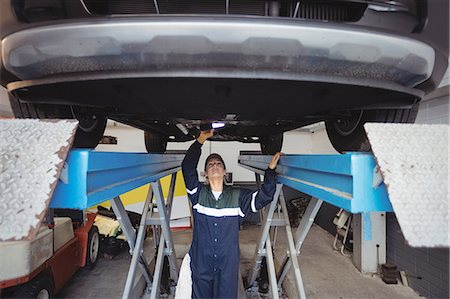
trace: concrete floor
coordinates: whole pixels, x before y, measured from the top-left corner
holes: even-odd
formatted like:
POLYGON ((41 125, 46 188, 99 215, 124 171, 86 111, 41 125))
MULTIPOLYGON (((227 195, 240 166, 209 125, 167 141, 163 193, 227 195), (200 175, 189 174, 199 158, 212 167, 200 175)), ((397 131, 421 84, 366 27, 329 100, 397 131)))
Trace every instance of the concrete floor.
MULTIPOLYGON (((411 289, 398 284, 399 285, 386 285, 377 275, 363 275, 354 267, 349 257, 345 257, 332 249, 333 237, 327 232, 314 224, 303 245, 299 261, 307 298, 409 298, 422 298, 411 289)), ((58 295, 59 298, 121 298, 131 257, 127 252, 123 252, 112 259, 100 258, 95 268, 91 271, 83 270, 78 272, 58 295)), ((260 226, 254 225, 246 225, 241 231, 241 272, 243 276, 247 275, 252 262, 259 235, 260 226)), ((190 229, 173 231, 173 235, 177 256, 181 259, 188 250, 192 233, 190 229)), ((275 256, 282 258, 285 246, 285 235, 280 228, 275 247, 275 256)), ((291 298, 298 298, 292 280, 292 272, 284 284, 285 294, 291 298)), ((147 252, 152 251, 153 244, 150 237, 146 241, 147 252)))

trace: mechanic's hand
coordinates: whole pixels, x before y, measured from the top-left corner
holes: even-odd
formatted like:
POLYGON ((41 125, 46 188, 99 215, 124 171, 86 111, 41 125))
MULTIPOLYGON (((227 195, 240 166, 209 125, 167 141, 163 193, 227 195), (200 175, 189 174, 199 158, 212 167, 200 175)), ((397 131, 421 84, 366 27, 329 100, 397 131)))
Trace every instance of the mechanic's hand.
POLYGON ((197 141, 202 144, 209 138, 213 136, 214 132, 214 129, 212 129, 205 131, 201 131, 199 137, 198 135, 197 141))
POLYGON ((277 164, 280 158, 283 154, 284 153, 278 152, 272 157, 272 158, 270 162, 268 167, 273 170, 277 167, 277 164))

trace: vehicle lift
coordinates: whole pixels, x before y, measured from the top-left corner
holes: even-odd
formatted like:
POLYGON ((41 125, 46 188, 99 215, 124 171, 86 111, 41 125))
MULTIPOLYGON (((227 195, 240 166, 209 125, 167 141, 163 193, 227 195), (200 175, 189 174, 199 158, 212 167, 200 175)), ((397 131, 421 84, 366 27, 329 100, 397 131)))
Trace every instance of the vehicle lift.
MULTIPOLYGON (((169 222, 176 178, 176 174, 180 169, 184 155, 173 154, 117 153, 75 149, 70 151, 57 186, 50 207, 55 208, 85 209, 109 199, 128 242, 132 258, 122 298, 137 298, 141 296, 153 298, 159 298, 161 279, 166 259, 168 263, 169 280, 173 282, 169 289, 173 295, 179 272, 169 222), (151 187, 144 205, 140 226, 136 235, 119 195, 149 183, 151 187), (143 243, 148 225, 153 226, 155 243, 158 247, 154 273, 149 270, 149 264, 144 255, 143 243), (163 196, 160 179, 171 174, 170 188, 166 200, 163 196), (153 210, 153 195, 156 200, 157 214, 153 210)), ((251 271, 246 284, 248 296, 257 290, 257 278, 263 258, 266 258, 272 298, 279 298, 282 284, 289 270, 293 269, 296 289, 300 298, 306 298, 297 257, 300 253, 301 246, 324 200, 351 213, 367 213, 375 211, 392 211, 387 192, 372 155, 361 153, 349 153, 341 155, 283 155, 277 166, 278 180, 273 202, 267 208, 251 271), (309 204, 297 230, 294 235, 291 230, 282 188, 283 184, 312 196, 309 204), (269 228, 280 226, 285 228, 288 240, 287 254, 280 269, 276 274, 269 228), (273 213, 280 204, 282 213, 273 213)), ((260 176, 267 167, 271 157, 259 155, 239 155, 239 164, 243 167, 255 172, 257 183, 261 182, 260 176)))
MULTIPOLYGON (((280 160, 277 167, 278 182, 273 202, 267 208, 255 254, 255 258, 247 278, 247 294, 250 295, 258 290, 257 279, 258 273, 261 269, 263 257, 266 258, 268 276, 270 286, 271 298, 279 298, 283 283, 289 270, 293 267, 294 282, 299 298, 307 298, 303 284, 298 259, 302 245, 321 206, 324 201, 352 213, 361 213, 368 216, 372 212, 381 212, 392 211, 392 206, 389 200, 386 188, 383 182, 374 158, 370 153, 351 153, 331 155, 284 155, 280 160), (312 196, 295 234, 293 235, 289 221, 285 200, 282 189, 284 185, 312 196), (282 259, 278 273, 276 272, 272 250, 272 243, 269 232, 271 227, 285 227, 288 245, 286 256, 282 259), (280 205, 282 213, 274 214, 278 205, 280 205)), ((264 172, 271 158, 270 156, 247 155, 240 155, 239 164, 243 167, 255 172, 257 183, 261 181, 260 177, 264 172)), ((370 238, 371 228, 368 224, 364 231, 365 237, 370 238)))
MULTIPOLYGON (((143 294, 158 299, 164 264, 164 260, 168 261, 170 280, 176 283, 178 279, 178 267, 169 222, 177 172, 181 169, 181 163, 184 155, 98 152, 90 150, 75 149, 70 151, 65 163, 60 179, 49 207, 56 208, 85 209, 96 205, 109 199, 113 209, 116 215, 130 248, 130 253, 132 257, 122 298, 140 298, 143 294), (143 210, 140 224, 137 235, 119 195, 149 183, 151 186, 143 210), (149 264, 144 255, 143 245, 148 224, 159 229, 154 229, 154 239, 157 246, 157 257, 155 263, 155 270, 153 275, 149 268, 149 264), (171 174, 170 189, 165 202, 163 195, 160 179, 171 174), (153 195, 156 199, 157 213, 153 209, 153 195)), ((174 284, 171 288, 174 294, 174 284)))

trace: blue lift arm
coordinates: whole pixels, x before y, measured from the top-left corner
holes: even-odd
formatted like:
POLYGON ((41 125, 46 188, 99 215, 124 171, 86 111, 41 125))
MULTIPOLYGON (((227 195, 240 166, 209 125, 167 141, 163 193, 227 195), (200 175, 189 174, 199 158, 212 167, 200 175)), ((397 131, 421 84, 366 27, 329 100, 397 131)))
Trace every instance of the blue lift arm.
MULTIPOLYGON (((372 154, 351 152, 346 154, 326 155, 286 155, 282 156, 277 166, 278 182, 305 193, 353 213, 373 212, 380 211, 386 212, 393 211, 392 206, 389 200, 386 188, 372 154)), ((271 158, 270 156, 252 155, 241 154, 238 159, 241 166, 259 174, 263 174, 271 158)))
POLYGON ((150 298, 158 298, 164 261, 167 256, 171 280, 178 281, 178 269, 175 250, 170 230, 170 214, 175 186, 176 174, 180 169, 184 155, 133 153, 98 152, 90 150, 74 149, 69 152, 51 201, 50 208, 85 209, 110 199, 113 209, 129 244, 132 257, 122 298, 136 297, 141 295, 145 286, 150 298), (148 183, 152 184, 145 201, 140 224, 137 234, 120 199, 120 195, 148 183), (155 263, 155 270, 152 274, 144 254, 143 242, 148 225, 161 227, 159 238, 155 232, 154 240, 160 240, 159 249, 155 263), (162 187, 159 180, 168 175, 172 175, 167 201, 163 197, 162 187), (152 196, 155 196, 158 213, 154 213, 152 196))
POLYGON ((51 202, 50 207, 55 208, 85 209, 120 195, 148 183, 153 182, 170 174, 176 173, 181 167, 181 163, 184 155, 176 154, 117 153, 109 152, 97 152, 92 150, 78 149, 70 150, 51 202))
MULTIPOLYGON (((323 202, 324 201, 353 213, 383 212, 392 211, 392 206, 388 197, 387 191, 373 156, 366 153, 348 153, 343 155, 285 155, 281 157, 276 170, 278 177, 277 191, 270 206, 266 211, 259 240, 251 270, 247 278, 247 293, 250 295, 258 289, 257 275, 263 264, 263 258, 266 258, 267 268, 272 298, 278 298, 284 279, 292 267, 298 297, 304 299, 306 295, 297 258, 300 253, 301 247, 323 202), (291 229, 282 188, 283 184, 312 196, 294 236, 291 229), (287 251, 274 280, 275 272, 271 253, 272 249, 269 231, 271 227, 285 226, 288 243, 287 251), (281 205, 282 223, 275 216, 274 212, 277 205, 281 205)), ((268 156, 241 154, 239 160, 239 165, 256 173, 257 182, 267 167, 272 157, 268 156)))

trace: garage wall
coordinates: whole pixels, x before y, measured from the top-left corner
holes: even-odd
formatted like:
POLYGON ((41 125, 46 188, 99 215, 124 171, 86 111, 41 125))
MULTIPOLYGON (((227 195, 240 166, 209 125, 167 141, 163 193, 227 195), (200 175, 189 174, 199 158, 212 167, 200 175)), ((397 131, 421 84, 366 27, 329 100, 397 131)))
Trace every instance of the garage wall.
MULTIPOLYGON (((419 276, 423 279, 409 278, 410 286, 420 294, 428 298, 449 298, 449 248, 414 248, 408 245, 404 238, 394 213, 387 213, 387 260, 392 262, 397 265, 399 269, 404 271, 411 276, 419 276)), ((423 124, 450 124, 450 112, 449 97, 448 94, 443 96, 422 102, 417 116, 416 123, 423 124)), ((339 209, 324 202, 315 220, 316 223, 334 235, 335 231, 335 227, 332 222, 334 215, 339 209)), ((315 132, 311 138, 312 151, 323 153, 335 153, 328 141, 325 130, 322 129, 315 132)), ((288 198, 293 198, 298 197, 295 190, 284 195, 288 198)))
POLYGON ((5 117, 13 117, 13 113, 12 113, 10 105, 8 96, 7 91, 4 87, 0 86, 0 118, 5 117))
MULTIPOLYGON (((404 238, 394 213, 387 213, 387 260, 392 262, 398 266, 399 270, 405 271, 409 275, 422 277, 422 279, 412 278, 409 279, 410 286, 420 294, 428 298, 449 298, 449 248, 443 248, 438 249, 428 248, 414 248, 408 245, 404 238)), ((449 96, 448 95, 426 101, 421 104, 416 123, 427 124, 450 124, 450 116, 449 96)))
POLYGON ((447 94, 446 96, 442 96, 431 100, 423 101, 419 108, 419 112, 416 119, 415 123, 422 124, 450 124, 449 115, 449 108, 450 110, 449 101, 449 97, 447 94))
MULTIPOLYGON (((198 171, 202 172, 205 159, 211 153, 216 152, 222 155, 227 167, 227 171, 233 173, 233 180, 239 182, 251 182, 255 180, 254 173, 239 166, 237 162, 240 151, 260 151, 259 143, 253 143, 249 144, 237 142, 211 142, 207 141, 203 146, 198 171)), ((114 145, 104 144, 100 144, 95 149, 101 151, 126 152, 145 152, 144 137, 143 131, 115 122, 109 121, 104 135, 110 135, 117 138, 118 144, 114 145)), ((283 152, 287 154, 312 153, 318 145, 315 145, 320 138, 308 131, 293 131, 284 134, 283 152)), ((187 150, 193 141, 179 143, 169 142, 167 150, 187 150)), ((322 154, 328 151, 323 149, 322 154)))
MULTIPOLYGON (((240 150, 245 151, 259 151, 259 144, 248 144, 237 142, 213 142, 207 141, 202 147, 202 154, 198 166, 198 171, 201 175, 204 169, 204 164, 207 156, 211 153, 216 153, 220 154, 223 158, 226 165, 227 171, 233 173, 233 181, 254 181, 254 175, 249 171, 244 169, 237 164, 237 160, 240 150)), ((194 142, 190 141, 185 143, 168 143, 168 150, 187 150, 189 146, 194 142)), ((201 176, 200 179, 202 181, 205 179, 201 176)))

